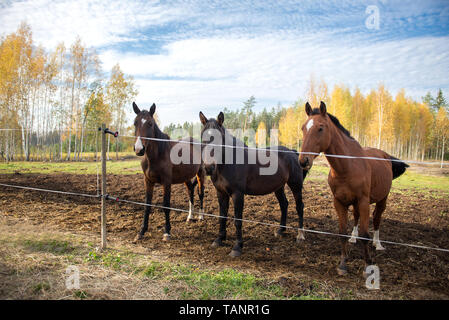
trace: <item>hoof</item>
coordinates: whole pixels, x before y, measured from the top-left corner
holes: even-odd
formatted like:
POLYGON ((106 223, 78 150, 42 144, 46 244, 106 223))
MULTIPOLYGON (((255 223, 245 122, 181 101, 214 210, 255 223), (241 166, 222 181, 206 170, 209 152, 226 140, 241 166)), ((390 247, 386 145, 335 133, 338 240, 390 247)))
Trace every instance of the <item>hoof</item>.
POLYGON ((379 242, 378 244, 374 245, 376 249, 376 251, 381 251, 385 250, 385 246, 384 248, 379 242))
POLYGON ((198 220, 200 221, 204 221, 204 215, 199 215, 198 220))
POLYGON ((348 241, 350 243, 355 244, 356 242, 356 238, 355 237, 351 237, 348 241))
POLYGON ((166 233, 164 233, 163 237, 163 241, 169 241, 171 237, 170 234, 166 233))
POLYGON ((296 242, 299 243, 303 241, 305 241, 305 235, 303 231, 299 231, 296 239, 296 242))
POLYGON ((223 242, 220 240, 215 240, 211 245, 212 248, 217 248, 223 246, 223 242))
POLYGON ((138 236, 137 234, 133 241, 133 243, 137 243, 138 241, 143 240, 144 237, 139 232, 138 236))
POLYGON ((338 275, 342 276, 347 275, 348 272, 346 267, 343 268, 339 266, 338 268, 337 266, 337 271, 338 275))
POLYGON ((229 256, 233 257, 237 257, 241 256, 241 251, 236 250, 232 250, 229 255, 229 256))
POLYGON ((192 218, 187 218, 186 223, 196 222, 196 219, 192 218))
POLYGON ((274 235, 276 238, 283 237, 285 235, 284 231, 280 230, 276 230, 274 233, 274 235))

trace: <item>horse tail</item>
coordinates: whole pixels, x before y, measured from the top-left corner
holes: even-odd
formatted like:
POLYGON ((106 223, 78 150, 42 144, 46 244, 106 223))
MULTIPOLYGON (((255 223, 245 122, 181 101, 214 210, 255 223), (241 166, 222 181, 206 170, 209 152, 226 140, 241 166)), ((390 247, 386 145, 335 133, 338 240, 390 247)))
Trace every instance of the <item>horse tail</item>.
POLYGON ((390 159, 395 160, 397 161, 392 161, 391 160, 392 165, 393 179, 394 179, 402 175, 406 170, 409 166, 409 165, 402 161, 398 161, 399 159, 392 156, 390 156, 390 159))

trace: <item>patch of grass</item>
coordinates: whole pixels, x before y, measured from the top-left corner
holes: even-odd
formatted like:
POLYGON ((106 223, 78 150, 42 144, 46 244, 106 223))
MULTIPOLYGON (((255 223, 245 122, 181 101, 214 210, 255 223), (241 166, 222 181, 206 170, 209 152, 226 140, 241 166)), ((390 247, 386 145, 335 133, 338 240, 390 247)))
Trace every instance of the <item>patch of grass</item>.
POLYGON ((449 195, 449 177, 432 175, 432 176, 414 172, 410 171, 406 171, 403 175, 393 181, 393 187, 403 189, 428 189, 440 191, 442 192, 442 195, 447 196, 449 195))
POLYGON ((82 290, 77 290, 73 292, 73 296, 79 299, 85 299, 89 297, 88 293, 82 290))
MULTIPOLYGON (((43 162, 35 161, 37 162, 18 161, 16 162, 0 162, 0 174, 12 174, 17 172, 24 173, 53 174, 59 173, 80 174, 96 174, 97 172, 101 172, 101 162, 86 161, 80 162, 69 161, 59 162, 43 162)), ((116 161, 112 160, 107 162, 108 173, 113 174, 132 174, 141 173, 140 160, 136 160, 116 161)))
POLYGON ((31 250, 36 251, 47 252, 60 255, 62 254, 66 254, 70 252, 75 249, 73 248, 69 241, 53 239, 35 240, 27 239, 18 241, 22 243, 22 245, 31 250))
POLYGON ((87 258, 85 258, 85 261, 88 262, 98 263, 111 268, 118 270, 135 273, 135 266, 133 261, 134 255, 130 253, 126 252, 122 253, 120 252, 116 252, 112 250, 108 250, 107 252, 97 252, 96 250, 92 250, 87 253, 87 258))
POLYGON ((257 278, 253 275, 241 273, 233 269, 225 269, 219 272, 198 271, 184 272, 183 270, 179 276, 175 275, 174 279, 184 280, 188 285, 189 289, 182 293, 181 297, 188 299, 233 299, 276 299, 283 298, 283 289, 278 285, 272 285, 264 286, 262 279, 257 278))
MULTIPOLYGON (((163 279, 178 283, 183 283, 187 286, 179 293, 181 299, 199 299, 203 300, 216 299, 280 299, 285 298, 283 290, 281 286, 275 284, 271 285, 265 285, 263 279, 258 278, 253 275, 242 273, 230 268, 218 272, 201 270, 193 265, 175 265, 167 263, 152 262, 142 269, 141 274, 146 277, 154 279, 163 279)), ((309 297, 302 297, 306 299, 309 297)))
POLYGON ((50 290, 50 284, 46 282, 41 282, 36 284, 35 284, 32 289, 34 294, 38 294, 42 292, 50 290))

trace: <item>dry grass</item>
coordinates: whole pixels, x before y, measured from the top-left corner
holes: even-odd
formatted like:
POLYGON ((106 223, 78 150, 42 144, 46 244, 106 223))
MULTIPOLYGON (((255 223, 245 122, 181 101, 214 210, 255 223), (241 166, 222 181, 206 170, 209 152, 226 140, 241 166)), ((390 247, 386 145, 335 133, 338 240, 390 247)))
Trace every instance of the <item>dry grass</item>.
MULTIPOLYGON (((0 299, 7 299, 149 299, 176 299, 179 292, 187 288, 181 283, 174 284, 169 281, 136 276, 132 271, 123 270, 87 261, 89 252, 95 252, 95 248, 91 245, 97 240, 88 234, 78 235, 54 231, 44 231, 25 222, 19 224, 15 221, 1 217, 0 222, 0 299), (80 271, 80 290, 66 290, 66 268, 70 265, 76 265, 80 271)), ((149 258, 148 256, 139 256, 136 268, 141 264, 145 264, 149 258)))
POLYGON ((331 298, 335 290, 323 291, 323 286, 316 286, 316 290, 306 290, 303 296, 291 296, 278 281, 240 272, 233 269, 215 270, 211 268, 205 269, 194 265, 172 260, 157 252, 150 252, 142 246, 126 243, 118 238, 110 237, 107 250, 101 252, 95 245, 99 239, 98 235, 86 233, 71 233, 59 231, 51 227, 46 227, 44 231, 41 226, 34 225, 25 218, 21 220, 12 217, 0 216, 0 299, 34 299, 38 300, 83 299, 206 299, 280 299, 284 298, 303 299, 316 299, 331 298), (65 284, 68 276, 66 270, 69 265, 79 267, 80 279, 80 289, 67 289, 65 284))

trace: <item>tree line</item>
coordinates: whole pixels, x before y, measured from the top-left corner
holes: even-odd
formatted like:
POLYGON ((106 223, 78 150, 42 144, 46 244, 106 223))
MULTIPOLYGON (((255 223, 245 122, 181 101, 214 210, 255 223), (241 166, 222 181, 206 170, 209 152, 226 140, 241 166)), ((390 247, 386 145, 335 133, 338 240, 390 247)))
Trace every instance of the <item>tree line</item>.
MULTIPOLYGON (((33 41, 31 28, 23 22, 15 32, 0 38, 0 129, 0 158, 7 161, 14 160, 82 160, 86 152, 96 152, 98 148, 98 127, 104 122, 122 132, 127 126, 124 108, 137 94, 133 78, 124 74, 118 64, 113 67, 107 80, 104 74, 96 50, 85 47, 79 37, 68 47, 61 41, 54 50, 48 52, 41 46, 36 45, 33 41)), ((108 139, 108 155, 110 150, 118 152, 127 148, 127 142, 116 141, 112 145, 108 139)))
MULTIPOLYGON (((304 110, 305 101, 309 101, 313 107, 318 107, 321 101, 326 102, 328 112, 336 116, 342 124, 362 146, 380 148, 398 157, 411 160, 419 160, 432 159, 441 161, 448 158, 447 154, 449 134, 449 106, 440 88, 434 98, 429 91, 419 102, 410 98, 402 88, 394 97, 382 83, 364 95, 358 87, 352 91, 343 84, 335 85, 331 91, 323 80, 318 81, 311 76, 305 97, 299 99, 290 106, 286 107, 277 106, 270 109, 265 108, 259 112, 254 111, 256 104, 256 100, 254 96, 245 101, 240 109, 235 110, 223 109, 225 117, 224 127, 231 129, 251 129, 255 131, 257 136, 259 130, 266 130, 266 146, 270 143, 270 129, 278 129, 279 143, 288 147, 300 150, 302 138, 302 126, 307 117, 304 110)), ((165 127, 164 131, 170 134, 176 129, 185 129, 192 135, 194 126, 199 126, 200 123, 186 122, 181 125, 171 124, 165 127)))

